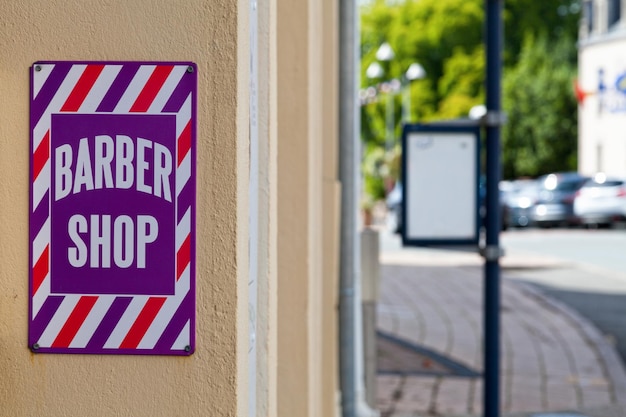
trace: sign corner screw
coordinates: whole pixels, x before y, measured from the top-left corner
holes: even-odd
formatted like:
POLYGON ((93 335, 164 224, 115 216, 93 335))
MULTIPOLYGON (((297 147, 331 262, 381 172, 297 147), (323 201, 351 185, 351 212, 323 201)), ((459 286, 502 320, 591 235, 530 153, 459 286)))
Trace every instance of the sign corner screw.
POLYGON ((37 350, 41 347, 40 346, 38 343, 35 343, 32 345, 32 349, 36 351, 37 350))
POLYGON ((189 73, 193 73, 194 71, 194 67, 190 65, 189 65, 187 69, 188 74, 189 73))
POLYGON ((35 65, 35 70, 36 72, 40 72, 42 68, 41 65, 35 65))
POLYGON ((191 346, 187 345, 184 350, 187 352, 190 352, 191 350, 191 346))

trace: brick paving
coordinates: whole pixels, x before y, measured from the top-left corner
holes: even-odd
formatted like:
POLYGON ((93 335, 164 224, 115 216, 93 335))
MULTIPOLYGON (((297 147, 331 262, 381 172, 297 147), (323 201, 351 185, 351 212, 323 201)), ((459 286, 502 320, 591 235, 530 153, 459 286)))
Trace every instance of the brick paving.
MULTIPOLYGON (((501 388, 500 400, 502 415, 513 416, 550 412, 575 411, 589 417, 626 415, 626 372, 615 351, 590 323, 562 305, 545 297, 532 287, 507 278, 511 272, 504 273, 501 282, 501 388)), ((480 373, 483 366, 482 340, 483 314, 482 294, 483 280, 482 260, 477 254, 447 251, 413 250, 381 254, 380 295, 377 313, 377 330, 406 342, 437 353, 480 373)), ((452 374, 424 375, 399 371, 394 374, 379 374, 377 381, 377 407, 382 417, 437 416, 479 416, 482 412, 482 377, 460 377, 452 374)))

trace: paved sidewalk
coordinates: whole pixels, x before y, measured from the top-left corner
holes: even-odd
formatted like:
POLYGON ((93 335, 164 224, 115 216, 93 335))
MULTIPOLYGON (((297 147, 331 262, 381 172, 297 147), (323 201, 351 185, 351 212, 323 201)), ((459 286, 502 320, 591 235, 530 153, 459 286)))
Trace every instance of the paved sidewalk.
MULTIPOLYGON (((378 330, 392 341, 399 341, 399 349, 412 348, 422 363, 421 370, 380 373, 377 378, 377 408, 383 417, 482 415, 482 369, 483 306, 482 302, 483 274, 483 259, 474 253, 427 249, 386 251, 381 251, 381 277, 377 324, 378 330), (448 371, 437 371, 437 363, 449 363, 459 366, 448 371), (455 371, 464 368, 475 372, 471 374, 455 371)), ((547 412, 567 412, 590 417, 626 416, 626 372, 615 351, 592 324, 563 305, 545 297, 532 287, 515 280, 508 279, 514 272, 507 272, 506 265, 547 262, 539 259, 505 257, 502 261, 503 271, 501 286, 501 400, 502 416, 539 416, 547 412)))

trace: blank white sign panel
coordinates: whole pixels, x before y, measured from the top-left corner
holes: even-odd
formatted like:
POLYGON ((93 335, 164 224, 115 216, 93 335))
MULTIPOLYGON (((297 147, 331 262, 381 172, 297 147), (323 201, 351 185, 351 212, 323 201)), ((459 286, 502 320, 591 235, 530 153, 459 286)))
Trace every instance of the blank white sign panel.
POLYGON ((477 136, 470 132, 412 132, 407 134, 406 149, 406 198, 406 238, 418 240, 452 240, 475 239, 477 232, 477 136))

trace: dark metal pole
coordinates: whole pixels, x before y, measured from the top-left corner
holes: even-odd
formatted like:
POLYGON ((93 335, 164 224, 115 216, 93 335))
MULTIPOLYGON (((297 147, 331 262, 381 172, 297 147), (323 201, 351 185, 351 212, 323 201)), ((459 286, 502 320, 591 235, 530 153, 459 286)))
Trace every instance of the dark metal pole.
POLYGON ((485 117, 486 141, 486 236, 484 252, 485 259, 484 312, 485 345, 484 354, 484 417, 499 417, 500 403, 499 399, 500 319, 500 271, 499 258, 501 254, 499 243, 499 234, 501 228, 499 194, 499 183, 501 176, 500 147, 500 126, 503 120, 501 109, 501 58, 503 34, 502 12, 503 0, 486 0, 486 102, 487 112, 485 117))

